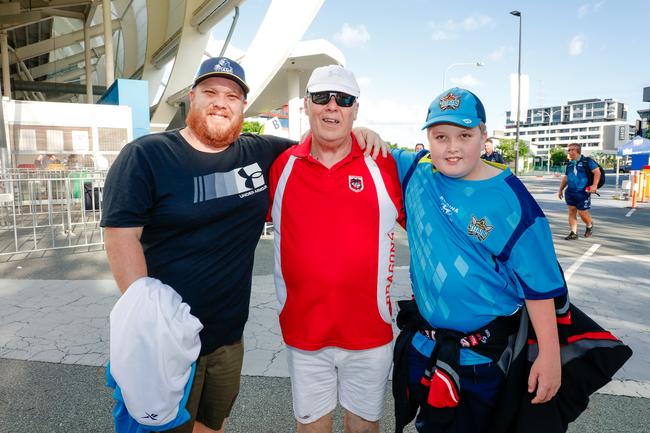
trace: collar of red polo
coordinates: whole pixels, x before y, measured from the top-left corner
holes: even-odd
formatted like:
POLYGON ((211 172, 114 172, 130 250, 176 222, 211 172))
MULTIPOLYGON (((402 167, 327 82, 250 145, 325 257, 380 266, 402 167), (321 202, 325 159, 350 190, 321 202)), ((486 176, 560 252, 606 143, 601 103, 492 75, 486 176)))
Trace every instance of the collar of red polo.
MULTIPOLYGON (((300 143, 293 149, 292 154, 293 155, 300 158, 308 158, 310 155, 311 146, 312 142, 312 135, 310 134, 307 138, 300 143)), ((352 143, 351 151, 348 155, 348 157, 354 157, 363 156, 363 152, 360 148, 355 136, 354 133, 351 133, 352 143)))

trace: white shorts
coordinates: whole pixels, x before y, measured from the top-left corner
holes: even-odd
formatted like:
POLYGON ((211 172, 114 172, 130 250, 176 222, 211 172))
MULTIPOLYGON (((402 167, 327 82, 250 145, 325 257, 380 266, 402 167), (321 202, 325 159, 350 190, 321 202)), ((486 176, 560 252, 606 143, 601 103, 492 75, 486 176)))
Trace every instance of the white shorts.
POLYGON ((342 407, 348 411, 368 421, 378 421, 383 414, 386 388, 393 357, 392 342, 383 346, 366 350, 349 350, 333 347, 329 347, 316 351, 306 351, 287 346, 287 357, 288 367, 291 378, 294 415, 299 423, 308 424, 313 422, 333 411, 337 403, 337 394, 342 407))

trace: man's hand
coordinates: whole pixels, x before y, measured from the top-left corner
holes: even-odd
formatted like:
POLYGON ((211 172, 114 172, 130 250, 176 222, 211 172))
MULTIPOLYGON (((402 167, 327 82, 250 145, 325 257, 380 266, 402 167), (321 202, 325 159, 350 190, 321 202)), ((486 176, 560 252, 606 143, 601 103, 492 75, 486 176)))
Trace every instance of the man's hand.
POLYGON ((528 380, 528 393, 536 392, 535 396, 532 401, 533 404, 545 403, 552 399, 556 394, 560 387, 561 383, 561 363, 559 353, 545 356, 540 353, 532 366, 528 380))
POLYGON ((383 141, 379 135, 375 131, 362 127, 354 127, 353 131, 361 149, 364 150, 364 155, 371 155, 372 159, 376 159, 381 151, 383 157, 387 156, 389 147, 387 143, 383 141))
POLYGON ((585 191, 589 193, 597 193, 597 188, 598 190, 597 183, 596 185, 592 185, 585 188, 585 191))
POLYGON ((558 195, 559 199, 563 199, 563 190, 560 190, 558 193, 558 195))

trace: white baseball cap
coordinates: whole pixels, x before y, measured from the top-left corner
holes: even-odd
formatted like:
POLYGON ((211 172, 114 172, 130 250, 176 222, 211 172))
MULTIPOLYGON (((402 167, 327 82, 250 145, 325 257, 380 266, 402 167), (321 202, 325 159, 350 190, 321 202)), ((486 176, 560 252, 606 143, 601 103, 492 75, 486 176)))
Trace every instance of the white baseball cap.
POLYGON ((313 71, 307 85, 307 92, 312 93, 327 91, 336 91, 345 93, 357 97, 360 95, 360 88, 352 72, 339 65, 329 65, 317 68, 313 71))

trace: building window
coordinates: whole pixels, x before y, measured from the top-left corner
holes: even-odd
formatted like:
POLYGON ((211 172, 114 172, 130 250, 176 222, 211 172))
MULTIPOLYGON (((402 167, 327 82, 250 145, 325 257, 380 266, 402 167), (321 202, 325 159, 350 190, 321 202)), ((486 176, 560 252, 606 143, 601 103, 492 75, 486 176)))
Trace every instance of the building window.
POLYGON ((64 132, 61 130, 55 130, 47 129, 46 132, 46 137, 47 149, 49 153, 62 153, 64 150, 64 132))
POLYGON ((122 128, 98 127, 98 131, 99 151, 115 151, 119 152, 122 147, 128 142, 128 129, 122 128))
POLYGON ((22 152, 36 152, 37 148, 36 135, 36 131, 33 129, 22 129, 22 128, 17 130, 19 131, 17 143, 17 149, 22 152))

